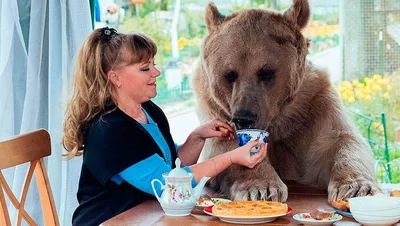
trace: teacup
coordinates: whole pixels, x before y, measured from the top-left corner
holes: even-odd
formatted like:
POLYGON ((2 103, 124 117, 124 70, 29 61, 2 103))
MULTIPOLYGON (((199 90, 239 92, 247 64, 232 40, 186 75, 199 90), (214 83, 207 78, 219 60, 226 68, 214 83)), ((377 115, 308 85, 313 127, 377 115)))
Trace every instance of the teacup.
POLYGON ((268 132, 264 130, 254 129, 245 129, 241 130, 237 130, 236 133, 236 134, 238 138, 238 142, 239 146, 243 146, 247 144, 250 141, 256 140, 258 139, 259 144, 251 149, 251 154, 254 154, 258 152, 262 143, 267 143, 267 139, 269 135, 269 133, 268 132))

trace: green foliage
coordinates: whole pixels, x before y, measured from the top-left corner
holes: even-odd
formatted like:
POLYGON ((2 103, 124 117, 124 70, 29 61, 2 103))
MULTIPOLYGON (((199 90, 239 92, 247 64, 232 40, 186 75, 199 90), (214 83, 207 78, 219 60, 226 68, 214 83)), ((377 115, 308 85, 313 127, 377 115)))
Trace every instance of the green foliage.
MULTIPOLYGON (((360 80, 347 81, 343 81, 338 89, 341 95, 344 105, 352 109, 355 109, 362 114, 372 117, 378 117, 378 121, 382 112, 386 113, 387 134, 390 142, 394 142, 396 139, 396 129, 400 123, 400 95, 397 91, 400 87, 400 78, 395 74, 391 76, 387 75, 383 77, 380 75, 376 74, 371 77, 366 77, 360 80)), ((373 128, 379 128, 381 135, 383 131, 383 126, 377 122, 374 122, 373 128)), ((363 125, 361 122, 359 125, 363 125)))
POLYGON ((160 0, 160 10, 165 11, 169 10, 168 9, 169 4, 169 0, 160 0))
POLYGON ((339 35, 336 34, 332 36, 328 36, 322 37, 318 36, 312 39, 311 40, 309 50, 310 55, 321 52, 330 48, 331 48, 335 47, 339 45, 339 35))
MULTIPOLYGON (((392 178, 391 183, 400 183, 400 145, 397 143, 391 143, 390 145, 389 143, 390 157, 390 165, 389 165, 391 173, 392 178)), ((383 166, 382 165, 378 171, 378 178, 383 178, 385 177, 387 173, 384 168, 389 166, 387 165, 383 166)), ((384 155, 383 148, 377 148, 378 150, 377 149, 378 158, 383 159, 383 162, 386 162, 383 158, 384 155)))
POLYGON ((181 57, 181 58, 188 57, 195 58, 199 56, 200 54, 200 46, 185 46, 182 52, 181 57))
MULTIPOLYGON (((181 83, 181 87, 179 87, 171 89, 167 89, 166 87, 162 87, 162 88, 158 87, 157 91, 157 95, 153 100, 154 102, 158 104, 162 104, 170 102, 186 100, 190 99, 193 95, 192 89, 190 88, 189 79, 189 78, 185 76, 182 81, 181 83)), ((158 77, 159 78, 163 77, 163 75, 158 77)))
POLYGON ((389 75, 383 76, 376 74, 371 77, 366 77, 359 80, 347 81, 343 81, 338 89, 344 104, 348 109, 352 109, 350 117, 359 129, 363 136, 368 139, 372 147, 376 159, 380 159, 383 163, 378 170, 378 178, 385 179, 389 168, 392 175, 392 183, 400 183, 400 147, 396 140, 396 131, 400 124, 400 95, 397 91, 400 87, 400 71, 396 71, 389 75), (386 125, 386 137, 385 134, 385 127, 381 115, 382 111, 385 113, 386 125), (388 153, 385 153, 385 139, 387 139, 388 145, 388 153))
POLYGON ((205 36, 206 32, 206 25, 205 27, 203 12, 193 12, 188 9, 189 8, 184 8, 183 11, 184 12, 187 23, 187 31, 182 34, 179 35, 181 36, 185 36, 191 38, 189 39, 196 38, 202 38, 205 36))
POLYGON ((385 138, 382 130, 383 128, 380 117, 374 117, 372 118, 368 116, 359 114, 354 114, 354 112, 350 112, 349 116, 356 125, 362 134, 367 140, 369 142, 373 152, 375 159, 380 161, 377 170, 377 177, 379 182, 383 183, 387 182, 388 178, 388 169, 391 173, 391 183, 400 183, 400 146, 397 142, 389 141, 388 146, 388 155, 386 155, 385 150, 385 138))
MULTIPOLYGON (((232 10, 234 12, 236 12, 242 9, 256 8, 267 9, 273 9, 274 5, 273 4, 273 0, 252 0, 248 1, 233 1, 232 10)), ((278 9, 276 10, 280 11, 285 10, 290 7, 290 4, 280 3, 278 3, 278 9)))
POLYGON ((157 10, 160 6, 160 3, 158 3, 155 1, 144 1, 142 5, 141 4, 140 13, 140 17, 142 17, 142 18, 146 16, 150 13, 157 10))
POLYGON ((328 25, 334 25, 339 24, 339 12, 334 12, 336 13, 320 14, 312 14, 311 21, 323 21, 328 25))
POLYGON ((168 26, 165 21, 157 20, 153 17, 149 15, 144 18, 140 18, 139 26, 137 26, 137 17, 132 17, 128 18, 121 24, 120 29, 124 32, 139 31, 144 33, 150 36, 155 42, 158 48, 158 52, 155 60, 158 65, 165 65, 169 58, 168 51, 164 47, 171 42, 170 33, 164 29, 168 26))
POLYGON ((290 4, 278 3, 278 9, 279 11, 283 11, 289 8, 290 6, 290 4))
POLYGON ((273 0, 252 0, 253 4, 253 6, 256 6, 263 5, 267 8, 273 8, 273 0))
POLYGON ((120 26, 120 30, 123 32, 139 31, 144 33, 150 36, 155 42, 158 48, 157 53, 155 57, 155 61, 162 73, 157 79, 156 84, 157 82, 158 89, 165 90, 167 86, 163 72, 163 65, 165 65, 171 57, 171 52, 164 47, 170 44, 171 41, 170 34, 166 29, 167 25, 165 21, 156 20, 153 16, 147 15, 146 17, 140 18, 139 27, 138 25, 136 17, 130 17, 126 19, 120 26))
POLYGON ((392 182, 393 184, 397 184, 400 183, 400 170, 398 169, 397 171, 393 171, 392 176, 392 182))

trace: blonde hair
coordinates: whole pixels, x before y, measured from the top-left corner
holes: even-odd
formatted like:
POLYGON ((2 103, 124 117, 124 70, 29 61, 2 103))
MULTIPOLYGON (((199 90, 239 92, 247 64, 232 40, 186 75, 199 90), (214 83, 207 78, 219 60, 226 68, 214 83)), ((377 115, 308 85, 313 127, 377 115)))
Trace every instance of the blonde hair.
POLYGON ((62 155, 68 159, 82 155, 86 131, 90 125, 90 120, 100 112, 104 112, 107 101, 112 100, 114 88, 108 77, 107 73, 111 70, 121 68, 127 65, 138 63, 145 62, 154 57, 157 51, 156 45, 152 39, 145 35, 140 33, 121 34, 115 32, 110 34, 110 28, 100 28, 93 31, 85 41, 80 49, 77 59, 75 68, 72 95, 68 101, 65 116, 63 127, 62 143, 64 147, 69 153, 62 155), (104 32, 108 29, 108 33, 104 32))

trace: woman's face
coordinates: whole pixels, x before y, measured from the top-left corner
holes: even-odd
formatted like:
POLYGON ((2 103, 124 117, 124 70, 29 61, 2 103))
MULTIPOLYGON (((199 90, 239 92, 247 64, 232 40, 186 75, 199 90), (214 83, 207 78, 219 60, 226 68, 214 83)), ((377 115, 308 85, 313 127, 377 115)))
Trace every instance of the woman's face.
POLYGON ((138 63, 125 66, 122 68, 115 71, 117 79, 117 86, 120 84, 120 88, 116 87, 117 92, 119 97, 124 99, 127 97, 139 103, 145 102, 156 96, 156 77, 160 76, 160 71, 156 68, 154 62, 154 57, 147 62, 138 63))

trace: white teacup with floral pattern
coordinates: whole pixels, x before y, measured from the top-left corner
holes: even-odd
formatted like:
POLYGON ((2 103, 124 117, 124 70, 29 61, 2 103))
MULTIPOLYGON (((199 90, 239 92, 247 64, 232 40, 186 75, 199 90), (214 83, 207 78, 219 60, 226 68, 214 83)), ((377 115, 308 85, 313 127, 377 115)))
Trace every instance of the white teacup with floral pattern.
POLYGON ((238 140, 238 142, 239 146, 243 146, 247 144, 249 141, 258 140, 259 144, 251 149, 251 154, 254 154, 258 152, 262 143, 267 143, 267 141, 269 134, 268 132, 264 130, 254 129, 245 129, 241 130, 237 130, 236 133, 238 140))

